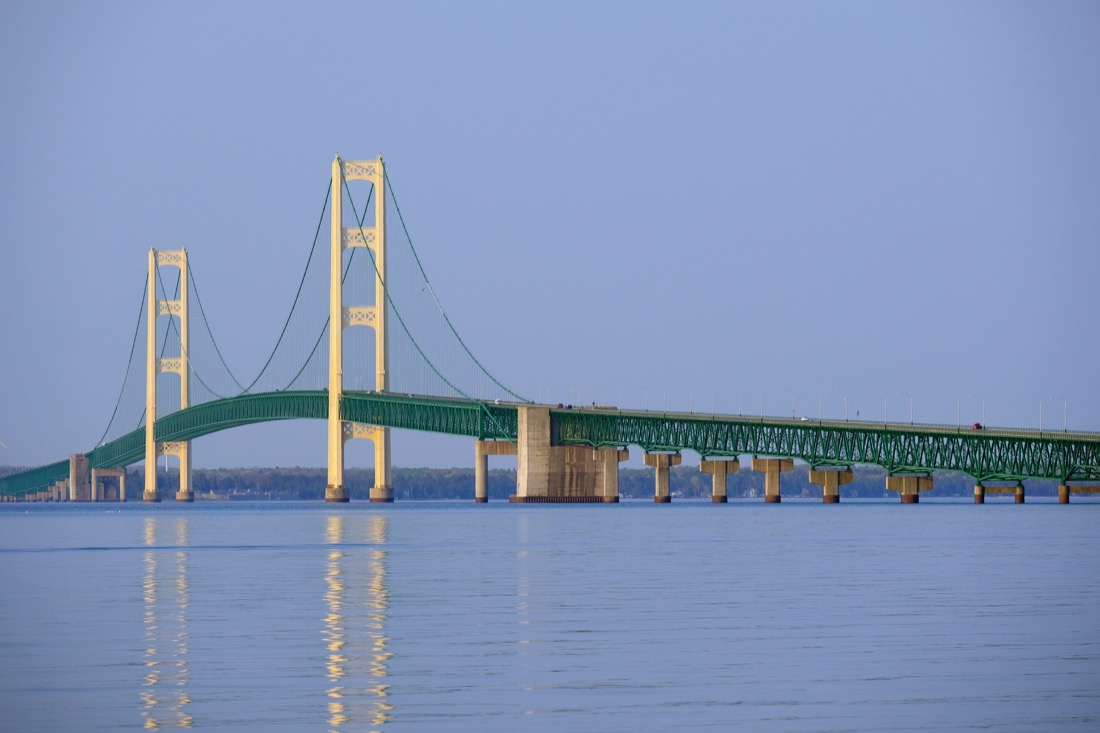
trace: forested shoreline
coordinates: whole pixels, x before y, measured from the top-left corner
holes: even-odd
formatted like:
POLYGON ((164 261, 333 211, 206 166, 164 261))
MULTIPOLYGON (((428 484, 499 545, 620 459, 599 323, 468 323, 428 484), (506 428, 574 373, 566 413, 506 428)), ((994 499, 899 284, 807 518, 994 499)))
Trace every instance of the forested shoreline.
MULTIPOLYGON (((193 490, 199 500, 323 500, 327 472, 322 468, 279 467, 275 468, 240 468, 194 469, 192 475, 193 490)), ((472 500, 474 493, 474 470, 465 468, 393 468, 394 497, 399 500, 472 500)), ((698 470, 697 466, 677 466, 670 471, 670 491, 675 498, 706 498, 712 494, 711 475, 698 470)), ((876 498, 897 496, 885 490, 885 471, 879 467, 855 466, 853 482, 841 487, 842 498, 876 498)), ((622 498, 651 498, 654 493, 654 470, 650 468, 619 468, 619 493, 622 498)), ((821 498, 823 488, 808 482, 808 466, 802 464, 781 476, 781 494, 788 498, 821 498)), ((973 495, 974 480, 965 474, 954 472, 935 473, 935 489, 924 494, 929 497, 969 497, 973 495)), ((743 468, 740 472, 727 476, 727 494, 732 498, 762 497, 764 493, 764 474, 743 468)), ((516 488, 516 470, 490 468, 487 481, 490 500, 506 501, 516 488)), ((345 471, 345 481, 353 500, 367 500, 374 481, 373 469, 352 468, 345 471)), ((144 483, 143 466, 127 470, 127 498, 140 501, 144 483)), ((1032 480, 1024 482, 1028 496, 1057 496, 1057 481, 1032 480)), ((172 470, 158 472, 158 487, 166 497, 178 488, 178 474, 172 470)), ((2 467, 0 475, 21 471, 19 467, 2 467)))

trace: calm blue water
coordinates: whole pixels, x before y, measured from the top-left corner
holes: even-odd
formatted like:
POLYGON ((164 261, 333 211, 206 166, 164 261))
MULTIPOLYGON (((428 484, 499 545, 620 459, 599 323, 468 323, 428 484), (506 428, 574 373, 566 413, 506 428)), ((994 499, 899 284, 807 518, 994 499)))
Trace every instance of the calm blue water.
POLYGON ((0 511, 0 729, 14 731, 101 731, 190 728, 211 731, 704 731, 1097 731, 1100 723, 1100 505, 847 502, 834 506, 794 501, 771 507, 756 501, 717 505, 682 501, 671 505, 530 506, 418 503, 330 508, 322 504, 73 505, 4 505, 0 511))

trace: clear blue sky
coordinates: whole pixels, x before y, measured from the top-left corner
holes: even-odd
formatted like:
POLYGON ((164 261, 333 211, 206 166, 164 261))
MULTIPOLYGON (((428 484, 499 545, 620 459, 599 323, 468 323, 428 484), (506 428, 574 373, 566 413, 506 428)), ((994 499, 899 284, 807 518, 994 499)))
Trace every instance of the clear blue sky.
MULTIPOLYGON (((953 423, 961 400, 962 419, 1003 426, 1038 427, 1040 402, 1047 427, 1060 426, 1066 401, 1070 428, 1100 430, 1100 5, 1094 2, 528 3, 26 2, 0 8, 0 442, 0 465, 38 465, 90 447, 105 427, 123 376, 150 246, 188 248, 214 328, 238 372, 254 372, 277 336, 308 249, 332 157, 369 158, 381 151, 429 274, 454 323, 486 366, 525 395, 642 405, 736 412, 739 391, 745 412, 796 413, 842 415, 841 390, 863 418, 907 418, 911 394, 916 421, 953 423)), ((196 441, 195 466, 323 465, 325 432, 321 422, 250 427, 196 441)), ((472 464, 471 441, 398 433, 393 450, 396 466, 472 464)), ((370 465, 369 443, 349 450, 349 465, 370 465)))

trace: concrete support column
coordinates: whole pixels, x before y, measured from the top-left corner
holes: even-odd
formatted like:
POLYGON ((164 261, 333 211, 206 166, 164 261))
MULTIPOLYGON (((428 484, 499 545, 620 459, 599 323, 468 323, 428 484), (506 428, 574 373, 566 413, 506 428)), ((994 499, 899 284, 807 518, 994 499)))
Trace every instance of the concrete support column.
POLYGON ((551 461, 550 418, 550 407, 534 405, 523 405, 518 407, 517 423, 517 490, 515 500, 522 503, 536 497, 548 500, 550 493, 551 461))
POLYGON ((736 473, 739 469, 739 459, 705 459, 700 462, 699 471, 712 473, 712 503, 728 503, 726 475, 736 473))
POLYGON ((391 460, 388 428, 376 427, 374 440, 375 456, 375 485, 369 490, 369 501, 373 503, 391 503, 394 499, 392 483, 390 479, 391 460))
POLYGON ((69 486, 70 490, 70 501, 90 500, 91 489, 89 477, 89 462, 86 456, 81 454, 71 454, 70 459, 69 486))
POLYGON ((985 488, 981 482, 977 482, 974 488, 974 504, 985 504, 985 488))
POLYGON ((1058 496, 1060 504, 1070 504, 1070 489, 1068 485, 1063 484, 1058 486, 1058 496))
POLYGON ((372 503, 392 503, 394 499, 392 486, 386 485, 379 486, 375 485, 369 491, 369 501, 372 503))
POLYGON ((1024 486, 1022 482, 1019 482, 1015 488, 1014 495, 1016 504, 1021 504, 1025 503, 1025 491, 1024 486))
POLYGON ((619 502, 618 481, 618 464, 629 459, 629 451, 612 446, 593 449, 593 457, 597 463, 596 496, 602 498, 603 503, 615 503, 619 502))
POLYGON ((682 458, 679 453, 647 453, 644 457, 645 465, 655 467, 655 490, 654 503, 668 503, 672 501, 669 491, 669 472, 671 466, 680 465, 682 458))
POLYGON ((839 486, 851 483, 855 477, 851 469, 842 469, 840 470, 810 470, 809 475, 809 482, 823 486, 823 503, 840 503, 839 486))
POLYGON ((488 503, 487 481, 488 457, 483 450, 483 443, 486 441, 477 440, 475 443, 475 503, 488 503))
POLYGON ((495 441, 475 440, 475 503, 488 503, 487 481, 488 455, 517 455, 517 446, 507 441, 495 441))
POLYGON ((161 499, 158 489, 156 487, 156 472, 157 470, 155 460, 151 466, 147 464, 146 471, 145 487, 143 491, 143 502, 152 503, 159 503, 161 499))
POLYGON ((751 470, 765 472, 765 503, 780 503, 781 499, 780 484, 780 473, 793 470, 793 459, 785 458, 759 458, 753 457, 751 470))
POLYGON ((190 441, 186 441, 179 446, 180 450, 177 454, 179 459, 180 469, 179 477, 180 485, 175 497, 177 502, 186 503, 190 503, 194 501, 194 494, 191 483, 192 466, 191 455, 191 445, 190 441))
POLYGON ((919 493, 933 489, 933 478, 929 475, 892 475, 886 477, 886 489, 899 492, 901 503, 919 503, 919 493))
POLYGON ((103 480, 107 478, 117 478, 119 482, 119 496, 118 501, 124 501, 125 491, 125 468, 91 468, 91 475, 92 501, 107 501, 107 494, 106 489, 102 484, 103 480))

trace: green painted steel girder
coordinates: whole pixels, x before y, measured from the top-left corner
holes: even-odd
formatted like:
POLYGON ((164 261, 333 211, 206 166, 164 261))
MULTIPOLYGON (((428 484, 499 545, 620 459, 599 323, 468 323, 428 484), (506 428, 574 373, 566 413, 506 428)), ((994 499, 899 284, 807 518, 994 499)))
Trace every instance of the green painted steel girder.
MULTIPOLYGON (((551 410, 551 440, 554 445, 638 446, 647 451, 695 451, 704 457, 746 454, 798 458, 814 466, 867 464, 883 467, 891 474, 946 470, 967 473, 978 481, 1027 479, 1100 480, 1100 434, 1001 430, 974 430, 945 426, 919 426, 860 422, 810 421, 579 408, 570 410, 551 410)), ((518 405, 374 392, 346 392, 341 399, 341 416, 345 420, 387 427, 515 442, 518 434, 518 405)), ((162 417, 156 424, 157 441, 185 441, 237 426, 285 419, 327 419, 326 391, 289 391, 246 395, 206 403, 162 417)), ((144 458, 145 432, 141 428, 87 452, 91 468, 124 467, 144 458)), ((68 460, 0 478, 0 494, 21 494, 46 487, 60 478, 68 478, 68 460)))
POLYGON ((939 426, 921 426, 823 421, 808 421, 685 414, 576 409, 551 411, 551 428, 554 443, 591 445, 595 447, 637 445, 648 451, 677 451, 689 449, 706 456, 754 455, 798 458, 814 466, 868 464, 883 467, 891 474, 958 470, 979 480, 1042 478, 1062 481, 1100 479, 1100 435, 1088 433, 1040 433, 1036 431, 984 430, 939 426))
POLYGON ((70 470, 70 461, 66 459, 55 463, 0 478, 0 494, 17 496, 46 488, 61 479, 68 479, 70 470))
POLYGON ((416 397, 372 392, 346 392, 341 400, 342 419, 349 421, 394 428, 400 428, 486 439, 516 440, 518 429, 518 413, 515 404, 490 404, 471 400, 416 397))
MULTIPOLYGON (((341 399, 342 419, 387 427, 418 430, 488 439, 516 440, 518 422, 515 404, 491 404, 478 401, 366 392, 346 392, 341 399)), ((158 442, 191 440, 237 426, 288 419, 328 419, 328 394, 323 391, 290 391, 244 395, 205 403, 164 416, 156 422, 155 435, 158 442)), ((122 467, 144 459, 145 429, 140 428, 87 452, 90 468, 122 467)), ((55 481, 69 476, 69 460, 0 478, 0 494, 22 494, 47 487, 55 481)))

